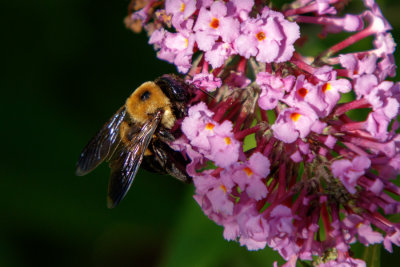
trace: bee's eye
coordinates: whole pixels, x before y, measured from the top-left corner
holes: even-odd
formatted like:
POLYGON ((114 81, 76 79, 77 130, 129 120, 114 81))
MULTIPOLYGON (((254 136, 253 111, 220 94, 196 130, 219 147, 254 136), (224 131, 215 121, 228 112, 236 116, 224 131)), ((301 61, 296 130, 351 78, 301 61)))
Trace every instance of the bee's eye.
POLYGON ((148 90, 144 91, 140 96, 140 100, 142 101, 145 101, 149 99, 151 94, 150 91, 146 91, 148 90))

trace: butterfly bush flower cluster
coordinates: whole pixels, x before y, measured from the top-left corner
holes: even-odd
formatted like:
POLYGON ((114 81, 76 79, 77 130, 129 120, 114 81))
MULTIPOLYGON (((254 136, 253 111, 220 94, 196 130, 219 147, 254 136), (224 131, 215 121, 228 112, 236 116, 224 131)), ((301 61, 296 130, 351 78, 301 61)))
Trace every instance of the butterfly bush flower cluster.
POLYGON ((352 257, 350 244, 359 242, 367 246, 381 242, 388 252, 400 244, 400 223, 390 220, 390 215, 400 213, 400 187, 395 183, 400 170, 400 156, 397 114, 399 114, 400 84, 387 79, 395 76, 396 67, 393 55, 396 46, 390 32, 391 27, 374 0, 357 1, 362 8, 357 14, 346 13, 347 0, 297 0, 278 9, 267 1, 251 0, 214 1, 210 0, 145 0, 127 19, 131 26, 142 27, 149 33, 149 43, 154 46, 158 57, 175 65, 180 73, 186 74, 187 82, 198 88, 187 116, 179 125, 183 136, 170 145, 191 159, 186 171, 193 179, 196 190, 194 198, 209 218, 224 227, 224 237, 228 240, 235 240, 250 250, 258 250, 268 246, 280 253, 290 266, 295 266, 297 260, 309 260, 320 266, 364 266, 366 262, 352 257), (326 50, 306 52, 308 36, 304 33, 311 27, 319 28, 318 38, 330 38, 333 33, 343 33, 344 39, 333 41, 326 50), (368 50, 352 51, 353 44, 373 40, 368 50))

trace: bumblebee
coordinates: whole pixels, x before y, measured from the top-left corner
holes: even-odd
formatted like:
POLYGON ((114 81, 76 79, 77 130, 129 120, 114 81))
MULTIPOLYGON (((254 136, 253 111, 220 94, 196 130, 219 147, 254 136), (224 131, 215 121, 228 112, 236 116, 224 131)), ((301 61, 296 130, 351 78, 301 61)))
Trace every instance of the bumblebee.
POLYGON ((109 208, 115 207, 124 197, 130 188, 140 166, 150 171, 167 174, 187 183, 191 182, 191 178, 186 172, 186 166, 188 162, 181 153, 173 150, 168 144, 177 138, 183 133, 174 125, 187 114, 188 105, 194 90, 180 78, 174 75, 165 75, 158 78, 153 82, 145 82, 134 91, 127 99, 124 106, 119 109, 89 142, 80 154, 76 169, 76 175, 83 176, 90 172, 104 161, 108 161, 111 169, 111 174, 109 182, 107 204, 109 208))

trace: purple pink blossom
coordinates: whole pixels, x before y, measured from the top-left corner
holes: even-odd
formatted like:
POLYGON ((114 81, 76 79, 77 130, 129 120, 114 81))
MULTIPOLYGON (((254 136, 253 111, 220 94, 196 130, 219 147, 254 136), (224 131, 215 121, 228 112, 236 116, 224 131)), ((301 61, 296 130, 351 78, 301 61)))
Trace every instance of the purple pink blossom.
POLYGON ((365 262, 351 257, 351 244, 358 242, 364 245, 381 244, 389 251, 400 244, 400 226, 387 215, 400 213, 400 187, 394 183, 400 173, 400 141, 398 117, 400 105, 400 83, 387 80, 395 76, 396 68, 393 55, 396 45, 390 32, 391 26, 374 0, 364 0, 364 10, 357 14, 347 13, 344 0, 297 0, 284 6, 282 11, 256 0, 209 1, 171 0, 160 6, 151 14, 153 1, 132 15, 142 20, 145 29, 151 29, 149 43, 154 45, 158 57, 174 64, 179 72, 187 74, 186 81, 196 90, 188 108, 186 117, 177 123, 181 136, 169 145, 191 160, 186 168, 195 185, 195 200, 209 218, 224 227, 224 239, 237 241, 250 250, 258 250, 268 246, 277 251, 287 261, 286 266, 295 266, 298 260, 308 260, 319 266, 365 266, 365 262), (326 37, 333 33, 343 32, 346 37, 322 51, 316 51, 314 55, 302 54, 298 48, 307 44, 307 35, 300 36, 300 30, 305 25, 320 30, 319 37, 326 37), (370 49, 363 51, 351 51, 351 45, 372 38, 370 49), (353 116, 360 110, 365 110, 365 116, 353 116))

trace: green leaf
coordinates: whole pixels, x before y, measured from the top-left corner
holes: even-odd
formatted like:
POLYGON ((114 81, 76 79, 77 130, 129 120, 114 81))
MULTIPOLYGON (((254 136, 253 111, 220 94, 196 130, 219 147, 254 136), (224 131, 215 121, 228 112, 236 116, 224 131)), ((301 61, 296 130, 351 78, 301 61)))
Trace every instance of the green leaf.
POLYGON ((380 257, 381 245, 370 245, 364 249, 364 251, 362 259, 366 262, 366 266, 373 267, 380 267, 380 257))

